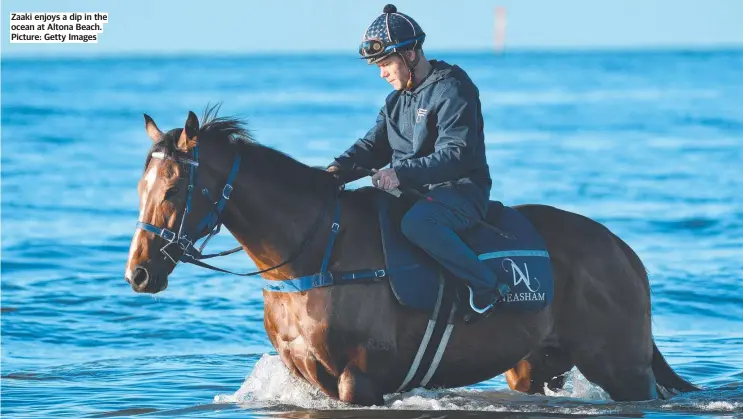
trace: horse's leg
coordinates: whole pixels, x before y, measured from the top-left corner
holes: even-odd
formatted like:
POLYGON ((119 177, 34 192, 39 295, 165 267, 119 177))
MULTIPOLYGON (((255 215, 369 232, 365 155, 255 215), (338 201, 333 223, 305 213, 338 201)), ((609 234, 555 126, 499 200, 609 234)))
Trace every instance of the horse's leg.
POLYGON ((591 250, 598 256, 591 258, 574 258, 573 279, 573 292, 567 294, 564 314, 556 326, 562 342, 569 342, 566 348, 582 374, 590 381, 601 386, 615 402, 657 399, 656 380, 651 367, 653 348, 650 319, 649 285, 645 272, 634 267, 639 261, 633 253, 626 253, 618 238, 607 231, 602 237, 594 237, 591 250))
MULTIPOLYGON (((543 341, 540 346, 532 351, 505 374, 509 387, 513 390, 531 394, 545 394, 545 384, 551 391, 557 391, 562 389, 565 379, 565 373, 569 371, 574 367, 574 363, 561 339, 558 331, 553 330, 552 334, 543 341)), ((566 315, 566 296, 570 292, 571 274, 570 268, 556 260, 553 265, 555 282, 555 290, 554 299, 549 310, 551 321, 556 325, 562 324, 562 320, 566 315)))
POLYGON ((369 376, 354 365, 350 364, 343 371, 338 381, 338 396, 340 400, 349 403, 367 406, 378 405, 384 405, 384 400, 382 394, 375 383, 369 376))
POLYGON ((614 401, 629 401, 652 400, 658 398, 656 380, 650 365, 627 368, 616 365, 618 361, 610 356, 596 357, 590 360, 578 363, 578 368, 588 380, 602 387, 614 401))
POLYGON ((338 398, 345 402, 367 406, 384 404, 383 395, 379 387, 369 375, 363 371, 368 367, 368 352, 364 347, 360 346, 348 352, 349 357, 347 365, 344 368, 338 379, 337 385, 338 391, 338 398))
POLYGON ((506 372, 506 379, 510 388, 513 390, 531 394, 545 394, 545 383, 551 391, 556 391, 562 389, 565 377, 564 374, 575 366, 565 350, 552 346, 538 349, 519 362, 515 367, 506 372))

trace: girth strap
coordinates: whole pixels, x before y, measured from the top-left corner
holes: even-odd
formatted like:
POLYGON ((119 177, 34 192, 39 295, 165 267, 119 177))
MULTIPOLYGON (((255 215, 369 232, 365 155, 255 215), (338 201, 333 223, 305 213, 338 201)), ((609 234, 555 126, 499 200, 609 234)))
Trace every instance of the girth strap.
POLYGON ((321 269, 320 273, 325 273, 331 257, 334 244, 339 228, 340 206, 340 200, 336 198, 335 212, 333 222, 331 226, 331 231, 327 246, 326 247, 325 254, 322 262, 321 269))
POLYGON ((427 387, 438 368, 453 330, 455 315, 457 311, 456 292, 453 280, 447 279, 440 275, 439 280, 439 293, 434 312, 430 318, 417 352, 412 362, 407 374, 398 388, 396 392, 403 392, 419 386, 427 387))

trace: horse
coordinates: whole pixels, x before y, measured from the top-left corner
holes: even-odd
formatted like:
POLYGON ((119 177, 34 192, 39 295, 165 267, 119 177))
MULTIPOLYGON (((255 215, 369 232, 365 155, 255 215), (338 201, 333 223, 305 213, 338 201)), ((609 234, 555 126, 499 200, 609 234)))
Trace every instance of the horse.
MULTIPOLYGON (((153 140, 139 184, 139 218, 126 264, 125 279, 136 293, 157 293, 167 289, 169 276, 181 260, 210 268, 195 256, 200 254, 193 244, 206 236, 206 242, 223 224, 260 271, 264 281, 277 284, 327 268, 333 270, 360 270, 384 265, 379 222, 371 199, 385 192, 370 186, 346 191, 332 173, 302 163, 254 139, 243 118, 217 116, 218 106, 206 107, 201 120, 190 110, 183 127, 162 132, 150 116, 144 114, 146 134, 153 140), (332 201, 340 208, 340 220, 333 220, 332 201), (328 241, 335 239, 332 255, 325 257, 328 241)), ((512 207, 528 219, 545 241, 554 275, 554 301, 539 311, 500 313, 467 325, 459 318, 435 373, 425 385, 430 388, 450 388, 475 384, 505 373, 510 389, 531 394, 544 394, 546 389, 561 389, 566 372, 575 367, 591 382, 603 388, 614 401, 634 401, 664 398, 700 389, 676 374, 655 345, 651 330, 651 310, 648 275, 638 255, 607 227, 589 218, 547 205, 529 204, 512 207)), ((397 392, 422 338, 429 315, 399 304, 385 280, 319 287, 301 292, 281 293, 264 289, 264 326, 269 340, 290 372, 335 399, 355 405, 384 405, 384 395, 397 392)))

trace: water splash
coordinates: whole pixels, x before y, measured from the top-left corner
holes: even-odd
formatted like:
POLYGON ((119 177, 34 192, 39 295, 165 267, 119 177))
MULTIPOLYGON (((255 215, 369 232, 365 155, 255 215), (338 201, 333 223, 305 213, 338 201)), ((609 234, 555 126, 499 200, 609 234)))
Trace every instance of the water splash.
POLYGON ((264 409, 269 411, 303 409, 318 411, 340 410, 451 411, 480 412, 504 412, 528 414, 554 414, 588 416, 617 414, 634 415, 653 411, 660 412, 676 411, 691 412, 742 412, 741 389, 714 390, 682 395, 671 400, 615 403, 605 391, 589 381, 575 368, 566 374, 564 388, 558 392, 545 388, 545 396, 529 395, 504 389, 427 389, 417 388, 405 393, 385 395, 385 406, 363 407, 350 405, 330 398, 304 381, 293 376, 283 364, 279 356, 264 354, 256 364, 252 372, 234 394, 214 396, 214 402, 218 404, 234 404, 247 409, 264 409))
POLYGON ((214 399, 214 403, 232 403, 251 408, 264 408, 285 405, 290 405, 308 409, 318 410, 338 408, 346 406, 342 403, 331 399, 308 383, 293 376, 283 364, 279 356, 264 354, 256 364, 253 370, 240 387, 233 395, 217 395, 214 399))
POLYGON ((565 397, 596 401, 611 401, 610 396, 603 389, 587 380, 577 369, 573 368, 572 370, 566 373, 563 389, 555 391, 549 389, 545 383, 544 391, 547 396, 558 397, 565 397))
MULTIPOLYGON (((405 393, 386 395, 384 406, 375 406, 370 409, 391 410, 452 410, 510 412, 559 412, 573 414, 605 414, 617 410, 596 402, 610 401, 608 395, 599 388, 586 380, 577 370, 572 370, 566 379, 565 389, 557 392, 549 392, 547 396, 532 396, 508 390, 450 389, 427 389, 417 388, 405 393)), ((236 404, 244 408, 257 409, 282 409, 288 406, 314 410, 343 409, 359 409, 330 398, 304 381, 293 376, 283 364, 279 356, 264 354, 238 390, 232 395, 221 394, 214 397, 214 402, 222 404, 236 404)))

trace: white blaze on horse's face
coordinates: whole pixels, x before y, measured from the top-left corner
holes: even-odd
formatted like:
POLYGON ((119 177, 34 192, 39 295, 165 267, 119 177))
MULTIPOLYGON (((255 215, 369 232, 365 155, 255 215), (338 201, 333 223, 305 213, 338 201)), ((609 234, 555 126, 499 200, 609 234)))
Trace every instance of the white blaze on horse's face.
MULTIPOLYGON (((185 193, 179 191, 187 189, 187 185, 180 176, 181 170, 177 162, 167 159, 163 160, 152 157, 138 185, 138 191, 140 196, 139 209, 139 221, 172 231, 177 231, 177 225, 182 214, 177 214, 185 205, 185 193)), ((162 236, 136 227, 130 246, 125 272, 125 278, 137 292, 159 292, 167 287, 167 277, 175 266, 165 255, 162 250, 167 247, 169 254, 173 255, 178 249, 178 243, 170 243, 162 236)))
MULTIPOLYGON (((152 164, 140 182, 140 205, 139 220, 144 220, 145 209, 148 202, 148 198, 156 182, 158 170, 155 164, 152 164)), ((133 257, 138 247, 142 242, 141 236, 146 232, 140 229, 136 229, 130 247, 125 275, 128 279, 132 277, 133 267, 133 257)))

